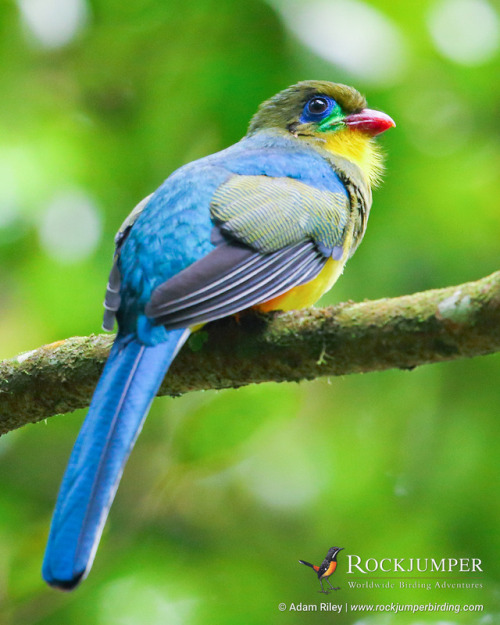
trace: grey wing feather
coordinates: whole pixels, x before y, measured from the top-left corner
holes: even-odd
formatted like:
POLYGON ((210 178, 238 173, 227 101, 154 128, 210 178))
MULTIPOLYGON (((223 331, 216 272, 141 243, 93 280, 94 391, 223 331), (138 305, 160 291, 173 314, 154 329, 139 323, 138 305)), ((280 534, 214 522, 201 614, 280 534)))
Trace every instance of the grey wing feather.
POLYGON ((118 257, 115 255, 107 286, 104 303, 105 312, 104 313, 102 326, 105 331, 113 331, 116 312, 119 309, 121 301, 120 290, 121 282, 119 270, 117 264, 118 257))
POLYGON ((293 287, 313 279, 323 268, 327 260, 311 241, 303 241, 269 254, 261 254, 236 243, 227 242, 220 245, 206 256, 158 287, 153 293, 151 299, 146 308, 146 314, 158 324, 170 329, 191 326, 221 318, 258 304, 284 293, 293 287))

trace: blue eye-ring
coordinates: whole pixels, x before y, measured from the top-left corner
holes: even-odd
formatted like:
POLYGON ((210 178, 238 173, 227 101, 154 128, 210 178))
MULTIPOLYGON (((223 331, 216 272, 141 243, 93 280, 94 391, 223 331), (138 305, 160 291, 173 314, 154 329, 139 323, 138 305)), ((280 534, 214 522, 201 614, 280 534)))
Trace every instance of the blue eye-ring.
POLYGON ((307 102, 303 110, 300 120, 300 122, 304 123, 323 120, 323 119, 328 116, 336 104, 335 100, 329 97, 320 95, 315 95, 307 102))

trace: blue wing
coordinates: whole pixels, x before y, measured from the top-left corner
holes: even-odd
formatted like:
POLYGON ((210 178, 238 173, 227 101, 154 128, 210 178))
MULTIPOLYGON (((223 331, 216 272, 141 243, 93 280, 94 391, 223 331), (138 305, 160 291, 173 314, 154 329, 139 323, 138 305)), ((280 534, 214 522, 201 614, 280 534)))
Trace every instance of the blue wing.
MULTIPOLYGON (((135 326, 128 329, 138 332, 143 343, 159 341, 164 328, 178 328, 214 320, 267 300, 315 277, 321 270, 329 257, 341 257, 350 208, 349 194, 331 166, 317 151, 275 133, 264 134, 245 139, 228 149, 182 168, 173 174, 154 195, 137 217, 126 238, 120 240, 121 249, 117 264, 122 283, 119 318, 121 328, 133 319, 135 326), (136 321, 138 309, 141 315, 147 314, 148 321, 136 321), (219 231, 214 238, 214 225, 219 231)), ((116 308, 116 277, 112 271, 107 299, 109 308, 116 308)), ((109 312, 106 321, 109 328, 109 312)))

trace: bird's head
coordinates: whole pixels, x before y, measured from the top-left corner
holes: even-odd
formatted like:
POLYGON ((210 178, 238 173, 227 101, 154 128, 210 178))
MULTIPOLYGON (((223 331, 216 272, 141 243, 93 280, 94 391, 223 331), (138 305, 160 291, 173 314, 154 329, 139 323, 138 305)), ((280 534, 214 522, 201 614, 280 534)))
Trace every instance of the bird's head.
POLYGON ((248 133, 250 135, 262 130, 277 129, 285 131, 296 138, 340 156, 356 164, 372 184, 376 183, 382 168, 382 159, 373 137, 394 126, 394 122, 389 116, 382 112, 366 108, 366 100, 357 90, 346 85, 324 81, 303 81, 284 90, 261 104, 257 112, 251 120, 248 133))
POLYGON ((337 547, 333 547, 331 548, 330 548, 327 554, 326 558, 330 560, 330 561, 334 560, 340 551, 344 549, 344 548, 337 547))

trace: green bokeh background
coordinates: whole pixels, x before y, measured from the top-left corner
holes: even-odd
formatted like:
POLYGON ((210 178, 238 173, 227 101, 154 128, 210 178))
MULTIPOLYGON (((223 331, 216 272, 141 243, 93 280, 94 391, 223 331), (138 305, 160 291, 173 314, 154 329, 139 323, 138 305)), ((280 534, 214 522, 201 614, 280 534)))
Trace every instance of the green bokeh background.
MULTIPOLYGON (((84 623, 88 625, 329 622, 386 625, 394 623, 499 623, 500 538, 499 455, 498 430, 500 359, 499 355, 425 367, 297 384, 266 384, 236 390, 157 399, 126 470, 90 577, 75 593, 63 594, 45 588, 39 572, 56 491, 85 411, 62 416, 11 433, 0 440, 0 624, 5 625, 84 623), (377 558, 476 557, 483 561, 480 590, 349 590, 345 553, 377 558), (331 602, 484 604, 482 615, 453 614, 385 615, 361 619, 353 614, 279 612, 278 603, 318 603, 325 599, 331 602), (333 582, 343 590, 325 598, 310 571, 296 562, 300 558, 318 563, 333 543, 344 547, 333 582)), ((91 0, 85 25, 65 46, 42 47, 22 20, 20 5, 7 1, 0 5, 0 284, 0 356, 4 358, 68 336, 98 333, 114 233, 130 209, 179 165, 238 141, 258 103, 289 84, 312 77, 353 84, 366 94, 370 105, 392 114, 399 126, 381 139, 388 160, 384 186, 374 191, 374 205, 365 241, 324 303, 394 296, 474 280, 498 269, 500 141, 499 52, 480 63, 458 63, 438 52, 430 34, 427 17, 438 2, 400 3, 375 0, 366 3, 397 29, 406 49, 404 72, 389 81, 370 80, 316 55, 289 30, 278 7, 260 1, 196 0, 189 2, 91 0), (50 252, 40 236, 49 205, 59 193, 76 189, 91 200, 103 227, 96 247, 81 260, 65 261, 50 252)))

